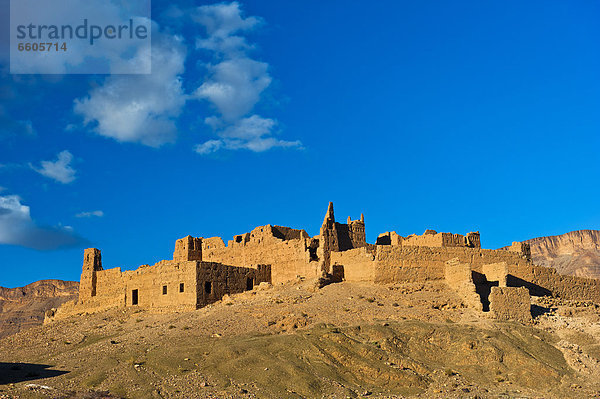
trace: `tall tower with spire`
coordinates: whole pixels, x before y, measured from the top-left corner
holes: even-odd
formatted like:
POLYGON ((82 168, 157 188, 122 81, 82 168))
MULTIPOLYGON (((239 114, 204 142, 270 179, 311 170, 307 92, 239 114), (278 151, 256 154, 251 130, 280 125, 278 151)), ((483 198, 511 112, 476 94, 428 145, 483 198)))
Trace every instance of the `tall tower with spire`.
POLYGON ((360 219, 352 221, 349 216, 347 224, 337 223, 335 220, 333 203, 329 202, 328 208, 320 230, 319 242, 320 254, 322 260, 321 269, 323 273, 330 273, 330 253, 333 251, 343 251, 355 248, 366 246, 364 215, 362 213, 360 219))

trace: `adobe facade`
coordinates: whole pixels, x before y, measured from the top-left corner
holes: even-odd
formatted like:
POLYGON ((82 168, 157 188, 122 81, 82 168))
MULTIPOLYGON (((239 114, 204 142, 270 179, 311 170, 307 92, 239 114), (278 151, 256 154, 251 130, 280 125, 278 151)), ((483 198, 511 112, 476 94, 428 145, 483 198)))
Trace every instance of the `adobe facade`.
POLYGON ((319 234, 312 238, 305 230, 273 225, 260 226, 247 233, 235 235, 227 244, 219 237, 204 238, 188 236, 176 241, 172 260, 164 260, 152 266, 144 265, 135 270, 122 272, 120 268, 103 269, 100 250, 92 248, 85 250, 78 301, 63 305, 48 320, 76 313, 96 311, 113 307, 137 306, 150 309, 163 310, 196 309, 221 299, 223 295, 250 290, 262 281, 277 284, 300 278, 316 279, 326 277, 331 281, 345 281, 376 284, 435 281, 444 281, 461 296, 466 306, 483 311, 489 311, 500 318, 529 319, 522 312, 530 295, 550 295, 567 299, 586 300, 600 303, 600 280, 559 275, 554 269, 533 265, 528 244, 518 243, 501 250, 482 249, 479 231, 462 235, 428 230, 422 235, 399 236, 395 231, 379 234, 375 244, 367 244, 364 216, 341 224, 335 220, 333 204, 329 203, 319 234), (521 312, 516 316, 504 307, 509 305, 521 312))

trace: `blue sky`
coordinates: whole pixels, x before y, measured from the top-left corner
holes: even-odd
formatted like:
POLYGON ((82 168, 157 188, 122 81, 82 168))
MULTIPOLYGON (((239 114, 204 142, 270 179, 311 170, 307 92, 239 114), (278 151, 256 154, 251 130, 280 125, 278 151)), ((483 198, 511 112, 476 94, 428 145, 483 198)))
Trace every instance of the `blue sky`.
POLYGON ((200 2, 152 2, 152 17, 154 21, 152 75, 13 75, 8 74, 8 1, 2 0, 0 123, 0 285, 13 287, 48 278, 79 280, 83 247, 101 248, 104 266, 129 268, 171 257, 175 239, 188 235, 225 238, 267 223, 306 229, 312 235, 317 234, 329 200, 334 202, 337 219, 365 215, 368 242, 374 242, 379 233, 393 229, 403 236, 430 228, 459 233, 480 230, 484 248, 497 248, 513 241, 587 228, 599 229, 600 69, 600 3, 595 1, 411 2, 406 1, 200 2))

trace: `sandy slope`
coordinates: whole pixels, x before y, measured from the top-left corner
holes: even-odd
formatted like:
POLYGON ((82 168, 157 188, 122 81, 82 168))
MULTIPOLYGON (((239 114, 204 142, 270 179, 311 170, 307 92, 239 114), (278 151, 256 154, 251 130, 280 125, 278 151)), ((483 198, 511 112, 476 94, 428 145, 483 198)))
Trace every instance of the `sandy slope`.
POLYGON ((0 397, 77 397, 192 398, 255 397, 265 398, 378 397, 593 397, 600 394, 600 309, 594 304, 535 299, 536 323, 532 326, 497 322, 462 306, 459 298, 442 283, 376 286, 342 283, 316 289, 313 282, 299 282, 239 294, 197 311, 174 314, 158 314, 132 309, 83 316, 28 330, 0 340, 0 397), (52 389, 25 386, 32 383, 47 386, 52 389))

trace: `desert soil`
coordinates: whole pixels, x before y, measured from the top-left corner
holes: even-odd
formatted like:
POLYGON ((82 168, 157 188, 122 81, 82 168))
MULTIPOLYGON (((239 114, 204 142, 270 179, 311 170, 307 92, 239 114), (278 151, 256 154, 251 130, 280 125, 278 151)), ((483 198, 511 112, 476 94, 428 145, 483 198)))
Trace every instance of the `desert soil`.
POLYGON ((459 297, 442 282, 380 286, 340 283, 317 289, 314 282, 301 280, 273 287, 263 284, 252 291, 234 295, 197 311, 163 314, 128 308, 81 316, 26 330, 0 340, 0 398, 401 398, 600 398, 600 307, 594 304, 546 298, 533 298, 534 323, 530 325, 494 321, 488 315, 464 307, 459 297))

